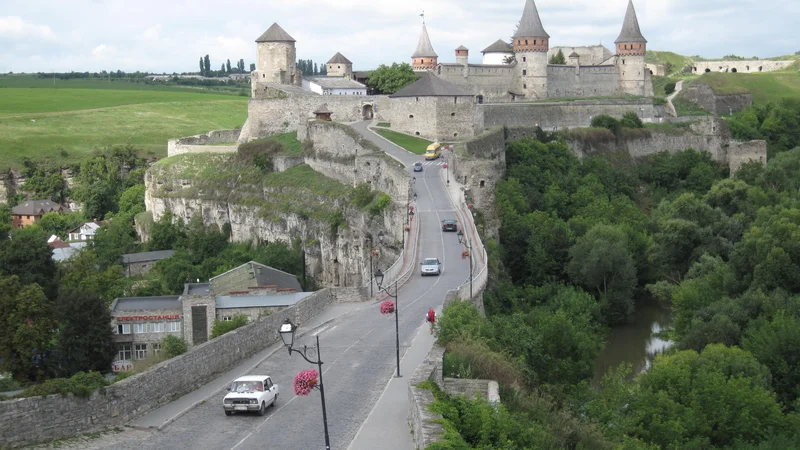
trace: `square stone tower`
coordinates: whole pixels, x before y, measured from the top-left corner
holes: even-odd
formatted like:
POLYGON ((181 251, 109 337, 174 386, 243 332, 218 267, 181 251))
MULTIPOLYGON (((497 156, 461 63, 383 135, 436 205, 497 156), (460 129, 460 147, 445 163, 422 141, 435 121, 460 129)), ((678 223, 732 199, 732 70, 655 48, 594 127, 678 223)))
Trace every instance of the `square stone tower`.
POLYGON ((273 83, 300 86, 302 80, 296 66, 296 55, 295 40, 276 23, 275 23, 256 40, 257 50, 256 70, 251 75, 253 93, 255 93, 257 84, 262 83, 273 83))

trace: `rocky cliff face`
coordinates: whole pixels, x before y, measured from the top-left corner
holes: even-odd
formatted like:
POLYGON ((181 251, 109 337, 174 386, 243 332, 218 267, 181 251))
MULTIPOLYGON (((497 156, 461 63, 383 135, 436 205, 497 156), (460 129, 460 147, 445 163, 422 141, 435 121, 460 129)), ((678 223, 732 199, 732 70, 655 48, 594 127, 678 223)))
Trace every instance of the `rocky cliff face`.
POLYGON ((306 159, 306 164, 288 168, 285 172, 265 176, 252 167, 244 167, 235 162, 235 155, 186 154, 162 160, 147 171, 145 178, 145 201, 147 210, 156 221, 168 211, 185 221, 199 215, 206 225, 231 223, 233 241, 246 242, 289 242, 300 239, 306 252, 308 273, 324 285, 341 286, 362 286, 369 280, 370 250, 375 247, 379 255, 373 259, 373 267, 386 269, 399 255, 405 218, 407 192, 402 186, 409 181, 402 166, 365 144, 359 144, 342 125, 322 126, 321 131, 309 133, 308 138, 314 141, 315 149, 306 159), (374 215, 363 209, 350 205, 353 184, 366 183, 390 195, 392 201, 380 214, 374 215), (340 142, 345 142, 352 155, 330 152, 342 148, 340 142))

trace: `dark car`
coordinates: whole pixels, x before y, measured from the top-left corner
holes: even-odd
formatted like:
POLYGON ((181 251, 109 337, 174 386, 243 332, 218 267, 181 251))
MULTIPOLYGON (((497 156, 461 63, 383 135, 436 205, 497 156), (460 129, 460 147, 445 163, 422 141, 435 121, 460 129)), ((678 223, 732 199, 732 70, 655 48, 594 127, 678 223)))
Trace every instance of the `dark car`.
POLYGON ((457 220, 447 219, 442 221, 442 231, 451 231, 456 232, 458 231, 457 220))
POLYGON ((422 172, 423 170, 423 166, 421 162, 416 162, 414 165, 414 169, 413 167, 414 172, 422 172))

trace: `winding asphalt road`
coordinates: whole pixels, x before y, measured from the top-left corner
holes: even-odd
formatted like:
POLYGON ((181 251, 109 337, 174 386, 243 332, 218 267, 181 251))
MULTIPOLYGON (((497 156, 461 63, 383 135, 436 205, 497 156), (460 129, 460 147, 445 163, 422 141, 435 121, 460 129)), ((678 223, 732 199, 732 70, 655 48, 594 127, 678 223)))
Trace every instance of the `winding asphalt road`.
MULTIPOLYGON (((252 370, 251 374, 269 374, 280 387, 281 393, 275 408, 270 408, 266 416, 248 415, 225 416, 221 406, 225 391, 220 391, 161 430, 154 431, 143 439, 141 432, 131 433, 129 440, 123 433, 114 439, 113 448, 118 449, 216 449, 244 450, 249 449, 302 449, 325 448, 319 392, 315 391, 306 397, 295 397, 292 392, 292 379, 297 372, 312 367, 298 355, 291 357, 284 351, 278 351, 252 370)), ((332 449, 347 449, 395 372, 395 335, 394 316, 381 316, 377 303, 346 314, 306 335, 298 343, 311 345, 316 334, 320 339, 330 439, 332 449)), ((416 261, 412 278, 399 289, 399 326, 401 358, 421 327, 425 325, 424 317, 429 307, 440 308, 447 291, 457 288, 464 280, 469 269, 468 261, 460 258, 461 247, 455 233, 442 233, 440 223, 442 219, 456 218, 454 209, 439 176, 441 165, 429 165, 422 174, 409 172, 409 176, 416 176, 415 189, 418 196, 415 209, 421 229, 418 258, 437 257, 443 262, 443 274, 438 277, 420 277, 416 261)), ((354 125, 357 131, 409 167, 422 158, 393 145, 367 130, 368 122, 354 125)), ((384 448, 387 442, 375 442, 374 448, 384 448)))

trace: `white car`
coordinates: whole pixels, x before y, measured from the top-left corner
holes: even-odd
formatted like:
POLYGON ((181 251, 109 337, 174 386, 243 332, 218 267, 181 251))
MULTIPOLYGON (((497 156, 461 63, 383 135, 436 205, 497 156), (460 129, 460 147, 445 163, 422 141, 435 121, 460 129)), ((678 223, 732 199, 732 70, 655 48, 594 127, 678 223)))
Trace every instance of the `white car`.
POLYGON ((239 377, 235 380, 228 389, 229 393, 224 396, 223 403, 223 407, 226 415, 230 416, 234 412, 257 412, 263 416, 266 412, 266 406, 274 406, 279 394, 278 385, 273 383, 269 376, 261 375, 239 377))
POLYGON ((441 274, 441 264, 438 258, 425 258, 421 264, 421 276, 432 275, 437 275, 437 276, 441 274))

